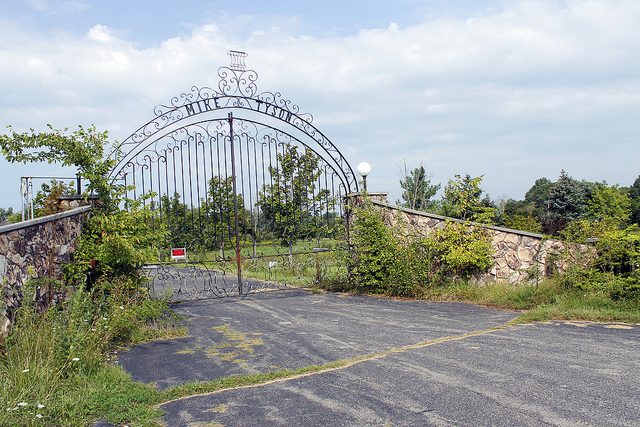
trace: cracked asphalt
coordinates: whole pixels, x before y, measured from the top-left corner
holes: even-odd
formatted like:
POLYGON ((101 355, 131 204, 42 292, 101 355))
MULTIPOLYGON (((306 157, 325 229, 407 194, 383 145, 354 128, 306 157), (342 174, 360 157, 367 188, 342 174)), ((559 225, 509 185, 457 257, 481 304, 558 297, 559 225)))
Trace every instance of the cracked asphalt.
POLYGON ((640 425, 640 326, 559 322, 501 327, 517 314, 458 303, 435 303, 291 290, 180 304, 173 308, 186 319, 190 337, 142 344, 121 355, 119 362, 134 378, 164 388, 191 381, 205 381, 227 376, 322 364, 356 356, 376 355, 344 368, 248 387, 180 399, 163 405, 166 426, 306 426, 533 425, 640 425))

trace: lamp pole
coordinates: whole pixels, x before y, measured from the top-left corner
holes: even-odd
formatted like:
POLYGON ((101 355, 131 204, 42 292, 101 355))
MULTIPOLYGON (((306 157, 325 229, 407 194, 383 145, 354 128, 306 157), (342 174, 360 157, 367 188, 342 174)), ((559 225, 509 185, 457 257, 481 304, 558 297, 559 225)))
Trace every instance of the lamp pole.
POLYGON ((367 182, 366 180, 368 175, 371 171, 372 169, 370 164, 366 162, 360 162, 357 166, 356 168, 359 175, 362 176, 363 180, 364 191, 366 194, 367 190, 367 182))

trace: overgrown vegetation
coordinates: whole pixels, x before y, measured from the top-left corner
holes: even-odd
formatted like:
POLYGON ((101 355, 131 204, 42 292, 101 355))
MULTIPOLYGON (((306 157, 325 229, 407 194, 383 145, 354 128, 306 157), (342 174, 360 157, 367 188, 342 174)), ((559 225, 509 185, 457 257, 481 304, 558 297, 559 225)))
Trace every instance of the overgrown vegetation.
MULTIPOLYGON (((103 157, 108 134, 81 127, 73 133, 52 128, 46 133, 29 132, 20 134, 14 132, 0 137, 2 152, 9 161, 29 162, 46 161, 76 166, 89 183, 87 191, 98 195, 100 200, 86 222, 76 250, 74 262, 66 266, 61 280, 35 276, 18 291, 18 304, 7 308, 15 322, 10 333, 0 348, 0 401, 7 406, 0 411, 0 425, 80 425, 108 415, 118 405, 123 405, 119 417, 110 418, 111 422, 122 423, 130 419, 153 418, 158 413, 151 411, 148 415, 128 412, 138 410, 127 405, 127 399, 153 392, 149 387, 133 384, 121 370, 107 364, 111 353, 117 346, 158 338, 185 334, 184 328, 179 328, 166 303, 149 299, 144 280, 139 270, 155 243, 165 239, 166 229, 152 225, 153 214, 150 207, 124 198, 124 187, 108 183, 107 176, 114 162, 103 157)), ((64 191, 64 185, 50 189, 52 194, 64 191)))
POLYGON ((366 203, 353 212, 352 240, 354 251, 350 259, 351 281, 342 290, 403 297, 407 296, 435 300, 473 302, 507 309, 526 310, 520 319, 527 320, 567 319, 640 322, 640 228, 636 225, 625 228, 618 228, 625 222, 606 216, 598 222, 575 221, 567 231, 574 241, 582 242, 596 230, 600 237, 595 246, 595 255, 586 265, 582 260, 562 273, 556 272, 535 285, 529 284, 508 285, 498 283, 480 286, 471 282, 474 274, 485 271, 492 266, 491 246, 484 229, 466 222, 447 222, 443 228, 434 231, 425 237, 407 235, 407 228, 400 224, 395 228, 386 226, 382 213, 366 203))
MULTIPOLYGON (((0 360, 0 376, 3 386, 0 390, 0 400, 4 406, 0 412, 0 425, 81 425, 107 415, 111 411, 125 409, 109 406, 125 402, 128 396, 150 392, 145 386, 133 384, 120 369, 108 365, 114 346, 185 334, 184 330, 177 327, 177 319, 162 301, 141 298, 124 302, 118 296, 108 295, 101 291, 86 291, 80 288, 69 294, 68 298, 43 311, 34 304, 24 304, 19 308, 15 326, 6 341, 0 360)), ((123 288, 128 286, 111 283, 110 288, 123 288)), ((28 287, 35 288, 40 284, 34 280, 28 287)), ((112 419, 111 422, 124 422, 128 419, 112 419)))
MULTIPOLYGON (((430 201, 426 210, 443 215, 527 231, 546 234, 569 242, 595 245, 596 256, 588 263, 575 266, 563 275, 556 274, 542 281, 534 281, 540 286, 504 286, 499 284, 479 287, 471 285, 462 276, 455 280, 429 280, 427 286, 414 287, 413 294, 427 298, 465 300, 507 308, 529 310, 525 318, 541 320, 548 318, 637 321, 640 297, 640 176, 627 188, 600 182, 579 181, 571 177, 563 170, 555 183, 547 178, 537 179, 522 200, 493 201, 481 188, 482 178, 458 175, 446 184, 443 199, 430 201)), ((442 248, 449 248, 459 260, 465 258, 456 251, 462 250, 474 240, 452 238, 443 242, 442 248)), ((401 186, 423 171, 417 168, 400 181, 401 186)), ((393 271, 393 262, 387 266, 377 265, 376 271, 393 271)), ((450 264, 444 277, 456 278, 450 264)), ((395 296, 392 286, 381 291, 395 296)), ((416 262, 416 270, 424 272, 424 266, 416 262)), ((408 202, 410 195, 403 193, 403 198, 408 202)), ((541 272, 532 271, 538 280, 541 272)))
POLYGON ((627 281, 609 273, 596 273, 592 271, 576 268, 563 275, 546 279, 537 286, 516 286, 497 283, 479 286, 460 281, 443 286, 430 288, 425 291, 424 298, 435 301, 457 301, 470 302, 499 308, 523 311, 515 321, 521 322, 556 320, 575 320, 640 323, 640 300, 636 289, 628 287, 627 281))
POLYGON ((426 237, 408 235, 401 223, 395 229, 387 226, 381 213, 365 202, 364 206, 356 208, 353 213, 352 241, 353 249, 349 267, 351 280, 347 288, 360 292, 379 293, 395 296, 405 296, 420 297, 429 287, 440 286, 453 281, 468 279, 475 273, 486 271, 492 265, 492 249, 487 235, 484 229, 465 222, 447 222, 445 226, 426 237))

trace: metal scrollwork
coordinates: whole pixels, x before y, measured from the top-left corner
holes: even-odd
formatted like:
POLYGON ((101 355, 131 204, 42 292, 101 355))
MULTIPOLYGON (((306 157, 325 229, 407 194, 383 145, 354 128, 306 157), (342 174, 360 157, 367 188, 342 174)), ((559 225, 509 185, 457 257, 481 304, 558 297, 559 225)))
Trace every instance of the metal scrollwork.
POLYGON ((288 287, 310 285, 330 257, 327 252, 336 248, 343 221, 343 199, 349 192, 358 191, 355 174, 336 146, 312 123, 314 118, 278 92, 257 92, 257 73, 245 69, 243 52, 234 52, 236 63, 220 68, 217 88, 195 86, 154 109, 155 117, 137 130, 118 147, 119 159, 110 176, 126 189, 126 198, 140 200, 149 211, 153 226, 163 227, 163 240, 156 243, 158 259, 145 266, 151 293, 175 301, 228 296, 288 287), (182 248, 188 255, 183 258, 174 259, 171 248, 182 248))
POLYGON ((304 133, 315 145, 312 149, 333 162, 341 173, 349 192, 357 191, 357 179, 349 164, 335 145, 319 130, 313 124, 313 115, 302 112, 299 106, 289 99, 284 98, 281 93, 272 91, 258 92, 257 84, 258 74, 254 71, 244 69, 244 53, 233 51, 229 53, 235 61, 230 67, 224 66, 218 70, 219 81, 216 88, 192 86, 188 91, 173 97, 168 104, 161 104, 154 108, 154 118, 131 134, 117 149, 120 160, 110 175, 115 178, 130 159, 160 137, 163 130, 206 113, 223 110, 249 110, 269 117, 270 120, 278 120, 304 133))

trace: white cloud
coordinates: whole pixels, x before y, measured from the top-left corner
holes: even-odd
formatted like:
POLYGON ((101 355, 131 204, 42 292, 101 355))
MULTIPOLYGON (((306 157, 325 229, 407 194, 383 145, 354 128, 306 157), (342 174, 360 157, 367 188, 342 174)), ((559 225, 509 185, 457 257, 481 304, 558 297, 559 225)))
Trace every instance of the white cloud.
POLYGON ((87 36, 90 40, 101 42, 108 42, 114 39, 108 27, 100 24, 97 24, 88 31, 87 36))
POLYGON ((445 181, 457 173, 485 174, 485 186, 491 194, 521 197, 538 176, 556 177, 562 167, 578 178, 601 179, 627 185, 640 173, 636 165, 640 150, 636 142, 640 129, 640 58, 637 54, 640 47, 640 2, 631 1, 595 1, 515 2, 500 12, 456 19, 437 19, 406 27, 391 23, 384 28, 362 30, 350 36, 314 37, 271 25, 262 28, 256 19, 243 18, 252 28, 230 33, 221 21, 193 28, 190 35, 170 38, 150 48, 138 49, 134 41, 114 37, 108 27, 94 23, 83 38, 61 33, 42 35, 28 33, 6 21, 0 23, 0 63, 12 65, 0 70, 0 125, 12 124, 21 129, 52 123, 60 127, 94 123, 120 140, 151 117, 153 107, 196 85, 214 85, 217 81, 217 67, 228 63, 225 51, 234 48, 250 52, 246 63, 260 73, 259 89, 278 90, 315 116, 317 125, 339 146, 353 164, 365 159, 374 165, 369 188, 397 191, 397 164, 423 161, 439 181, 445 181))

